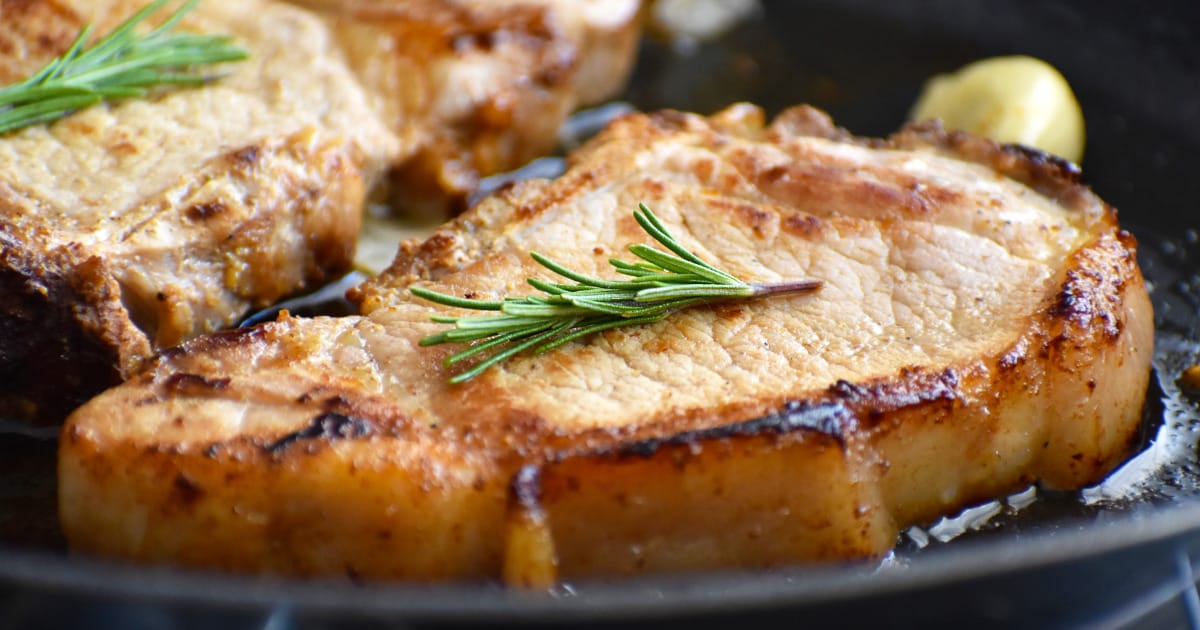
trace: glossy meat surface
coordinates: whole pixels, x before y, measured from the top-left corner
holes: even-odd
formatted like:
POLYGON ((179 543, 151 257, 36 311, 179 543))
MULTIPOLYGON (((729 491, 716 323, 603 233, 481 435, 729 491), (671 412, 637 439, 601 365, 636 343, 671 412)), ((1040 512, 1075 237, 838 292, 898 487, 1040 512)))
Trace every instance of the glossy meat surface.
POLYGON ((710 118, 672 112, 625 117, 573 156, 571 169, 559 180, 526 182, 487 199, 422 242, 405 242, 392 268, 354 293, 365 315, 339 319, 283 319, 253 330, 202 338, 164 355, 133 380, 96 398, 71 417, 60 442, 60 497, 63 526, 75 549, 141 560, 303 575, 436 579, 503 576, 509 583, 543 585, 560 578, 873 557, 889 549, 899 529, 1039 481, 1055 487, 1077 487, 1100 477, 1126 456, 1137 427, 1148 376, 1154 327, 1133 239, 1116 226, 1115 212, 1080 185, 1071 167, 1043 155, 925 126, 909 127, 884 142, 853 138, 812 108, 794 108, 766 126, 758 109, 741 104, 710 118), (446 311, 408 295, 411 284, 483 299, 530 292, 523 279, 544 273, 527 255, 534 250, 582 272, 609 275, 606 259, 647 238, 630 215, 639 200, 650 205, 680 241, 700 256, 750 282, 814 276, 826 282, 818 293, 690 309, 651 325, 613 330, 536 357, 520 356, 463 385, 449 385, 441 361, 456 348, 417 346, 417 340, 442 328, 427 318, 446 311))
MULTIPOLYGON (((91 107, 54 124, 32 127, 0 138, 0 370, 0 415, 45 423, 61 420, 74 406, 131 373, 153 350, 229 326, 246 312, 335 277, 350 266, 366 196, 387 183, 439 170, 412 200, 443 205, 466 194, 481 174, 513 167, 552 146, 558 125, 572 108, 620 87, 634 53, 636 1, 611 0, 605 19, 549 2, 412 2, 400 9, 371 12, 348 4, 317 12, 280 2, 261 0, 205 0, 178 27, 230 35, 250 52, 250 60, 221 67, 222 78, 201 88, 157 91, 149 97, 91 107), (585 69, 598 58, 612 70, 583 86, 585 69)), ((131 1, 0 1, 0 84, 19 81, 66 48, 85 23, 104 34, 143 4, 131 1)))

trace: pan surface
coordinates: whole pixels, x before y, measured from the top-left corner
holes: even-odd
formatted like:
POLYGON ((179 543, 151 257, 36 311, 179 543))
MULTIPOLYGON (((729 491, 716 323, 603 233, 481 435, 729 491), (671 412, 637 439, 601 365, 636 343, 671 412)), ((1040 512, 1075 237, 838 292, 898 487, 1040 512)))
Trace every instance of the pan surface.
POLYGON ((1190 3, 953 1, 777 1, 721 39, 684 52, 665 42, 646 41, 626 99, 641 110, 669 107, 709 113, 737 100, 756 102, 772 112, 804 101, 830 111, 838 123, 861 135, 885 135, 901 124, 924 79, 982 57, 1022 53, 1046 59, 1067 76, 1083 107, 1089 133, 1083 175, 1141 241, 1140 258, 1152 288, 1158 336, 1143 453, 1103 484, 1080 493, 1054 495, 1034 490, 904 535, 896 553, 881 565, 838 565, 568 584, 555 594, 516 593, 492 584, 413 585, 284 580, 132 566, 66 555, 54 520, 53 439, 0 433, 0 625, 7 627, 112 627, 129 628, 421 626, 545 624, 691 626, 707 624, 918 625, 967 618, 980 625, 1100 626, 1200 626, 1200 601, 1192 574, 1200 569, 1200 469, 1196 455, 1200 405, 1176 380, 1182 368, 1200 361, 1200 188, 1200 52, 1200 5, 1190 3))

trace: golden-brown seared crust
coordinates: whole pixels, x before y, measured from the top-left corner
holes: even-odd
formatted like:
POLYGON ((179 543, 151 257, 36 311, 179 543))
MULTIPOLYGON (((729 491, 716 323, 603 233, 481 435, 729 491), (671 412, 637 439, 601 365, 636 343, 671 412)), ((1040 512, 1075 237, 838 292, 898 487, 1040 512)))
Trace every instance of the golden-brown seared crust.
POLYGON ((673 112, 626 116, 573 157, 571 170, 554 182, 526 182, 484 201, 422 243, 406 243, 391 270, 356 291, 363 317, 279 321, 248 331, 198 339, 163 356, 135 380, 107 392, 74 414, 64 429, 59 470, 62 523, 73 549, 143 560, 293 574, 393 578, 501 577, 513 584, 543 585, 560 578, 874 557, 887 551, 901 528, 1037 482, 1069 489, 1097 480, 1127 455, 1139 422, 1153 340, 1152 313, 1131 237, 1116 226, 1115 212, 1083 187, 1072 170, 1036 154, 928 127, 910 127, 888 140, 855 139, 812 108, 790 109, 767 127, 758 109, 741 104, 709 118, 673 112), (627 243, 647 240, 629 214, 637 201, 647 201, 679 240, 715 265, 753 281, 815 275, 826 282, 815 296, 767 299, 686 310, 656 324, 610 331, 536 357, 519 356, 462 385, 449 385, 443 360, 454 348, 419 348, 418 339, 440 328, 426 320, 433 310, 406 292, 411 284, 483 299, 524 291, 525 277, 541 273, 527 256, 536 250, 574 269, 602 274, 627 243))
MULTIPOLYGON (((586 91, 579 82, 582 60, 608 53, 616 70, 601 82, 605 94, 619 88, 632 57, 637 0, 610 0, 610 6, 628 15, 615 21, 596 20, 568 2, 330 3, 321 14, 271 0, 207 0, 188 15, 179 28, 229 34, 250 51, 250 59, 221 69, 227 76, 202 88, 164 91, 144 98, 92 107, 55 123, 0 137, 0 233, 10 244, 3 256, 0 330, 14 333, 0 341, 0 415, 42 423, 58 422, 73 406, 129 374, 154 350, 234 324, 245 312, 335 277, 350 267, 366 194, 389 172, 461 174, 432 177, 421 194, 441 206, 458 204, 480 175, 513 167, 551 146, 558 125, 586 91), (587 43, 602 31, 625 43, 610 52, 587 43)), ((26 77, 67 48, 86 23, 102 34, 144 4, 138 0, 6 0, 0 7, 0 85, 26 77)))
POLYGON ((638 35, 638 1, 513 0, 499 3, 470 0, 296 0, 299 4, 319 10, 338 36, 359 79, 371 95, 384 120, 419 145, 415 154, 391 170, 391 195, 398 206, 411 212, 458 213, 481 176, 513 168, 553 149, 559 126, 571 110, 611 97, 624 83, 632 67, 638 35))
POLYGON ((68 48, 86 22, 82 16, 78 15, 69 2, 22 0, 0 0, 0 85, 7 85, 29 76, 50 60, 68 48))
MULTIPOLYGON (((56 123, 7 134, 0 141, 0 230, 3 236, 4 316, 0 372, 10 376, 0 388, 0 414, 41 423, 55 423, 80 402, 132 372, 155 349, 233 324, 249 307, 264 306, 303 287, 326 280, 349 267, 366 185, 399 150, 399 143, 373 116, 346 66, 324 58, 335 51, 318 20, 288 5, 252 0, 246 2, 203 2, 179 28, 228 33, 251 52, 251 60, 227 67, 224 79, 202 88, 168 91, 145 98, 89 108, 56 123), (319 104, 339 112, 305 111, 297 103, 319 104)), ((145 4, 134 0, 64 1, 6 2, 0 14, 0 82, 19 80, 63 51, 86 23, 103 33, 145 4)))

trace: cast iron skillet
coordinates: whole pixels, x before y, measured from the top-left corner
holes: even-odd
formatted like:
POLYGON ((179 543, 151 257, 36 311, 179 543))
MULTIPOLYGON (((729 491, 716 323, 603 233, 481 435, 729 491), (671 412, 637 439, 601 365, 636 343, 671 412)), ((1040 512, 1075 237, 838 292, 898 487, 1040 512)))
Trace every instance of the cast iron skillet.
POLYGON ((1078 494, 1045 497, 1016 515, 1000 514, 997 527, 920 550, 908 541, 882 566, 859 564, 571 583, 555 594, 513 592, 492 584, 411 585, 282 580, 133 566, 64 555, 57 531, 44 523, 53 506, 52 443, 0 435, 0 600, 0 618, 5 626, 130 628, 416 626, 571 624, 581 627, 616 622, 634 626, 853 624, 921 625, 964 618, 977 625, 1100 626, 1200 626, 1200 602, 1191 573, 1200 565, 1200 487, 1192 420, 1200 417, 1196 403, 1181 394, 1174 381, 1182 365, 1200 361, 1200 237, 1200 214, 1200 4, 1097 1, 1019 3, 1008 0, 859 0, 766 2, 765 14, 688 56, 675 55, 665 44, 647 42, 627 99, 644 110, 666 106, 709 113, 737 99, 759 103, 771 111, 806 101, 830 111, 840 124, 861 135, 886 135, 901 123, 924 78, 982 57, 1022 52, 1048 60, 1066 75, 1082 102, 1089 131, 1084 176, 1142 242, 1140 257, 1153 288, 1159 344, 1146 424, 1150 460, 1161 455, 1167 464, 1142 466, 1151 484, 1123 500, 1086 505, 1078 494))

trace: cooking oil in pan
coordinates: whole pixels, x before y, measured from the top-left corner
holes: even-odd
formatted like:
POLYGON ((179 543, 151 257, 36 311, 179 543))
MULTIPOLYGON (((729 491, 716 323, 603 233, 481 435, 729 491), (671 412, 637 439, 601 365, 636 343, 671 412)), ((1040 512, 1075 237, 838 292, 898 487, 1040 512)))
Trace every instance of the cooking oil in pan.
POLYGON ((1183 383, 1181 376, 1189 367, 1200 364, 1200 237, 1195 230, 1187 230, 1182 238, 1170 239, 1141 234, 1140 260, 1148 280, 1155 309, 1156 335, 1154 366, 1161 409, 1153 416, 1157 422, 1148 445, 1140 453, 1098 485, 1082 492, 1085 504, 1113 509, 1135 507, 1139 504, 1200 497, 1200 457, 1197 447, 1200 442, 1200 390, 1183 383))
POLYGON ((913 552, 960 538, 996 535, 1008 536, 1077 524, 1081 520, 1105 520, 1170 502, 1200 500, 1200 392, 1184 384, 1179 377, 1189 367, 1200 364, 1200 236, 1190 229, 1180 238, 1166 238, 1144 230, 1137 230, 1140 242, 1139 259, 1148 284, 1155 311, 1156 336, 1151 385, 1147 395, 1138 453, 1098 484, 1076 492, 1055 492, 1032 486, 1009 497, 972 507, 924 527, 912 527, 900 536, 896 560, 901 562, 913 552))
MULTIPOLYGON (((1200 456, 1196 453, 1200 437, 1200 394, 1180 384, 1179 375, 1190 366, 1200 364, 1200 238, 1192 231, 1172 240, 1135 229, 1141 242, 1140 258, 1154 302, 1157 332, 1153 374, 1142 427, 1140 452, 1101 483, 1077 492, 1057 492, 1031 487, 1003 499, 976 506, 923 527, 911 528, 901 535, 894 560, 902 564, 914 552, 957 539, 984 536, 1018 536, 1023 533, 1076 525, 1081 521, 1111 519, 1168 502, 1200 500, 1200 456)), ((62 541, 56 523, 53 434, 24 434, 0 427, 0 546, 62 550, 62 541)))

